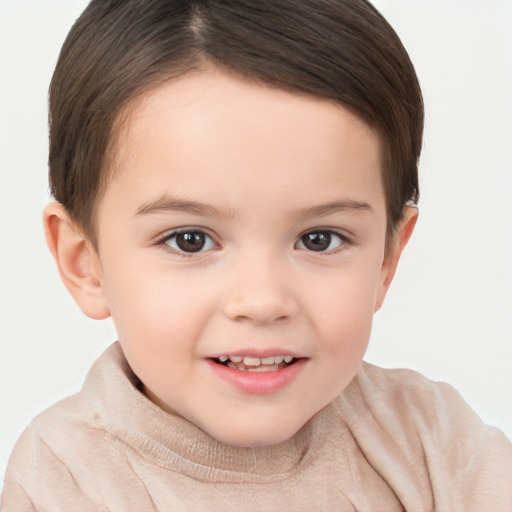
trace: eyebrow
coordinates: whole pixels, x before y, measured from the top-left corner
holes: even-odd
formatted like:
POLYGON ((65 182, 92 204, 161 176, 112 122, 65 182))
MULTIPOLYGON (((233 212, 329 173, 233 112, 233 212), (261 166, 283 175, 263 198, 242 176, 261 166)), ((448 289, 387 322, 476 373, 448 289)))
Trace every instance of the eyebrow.
POLYGON ((360 211, 373 213, 373 209, 369 203, 347 199, 346 200, 336 201, 311 207, 305 209, 299 210, 294 213, 294 217, 301 220, 328 215, 334 213, 345 211, 360 211))
MULTIPOLYGON (((222 212, 216 208, 208 204, 165 196, 155 201, 145 203, 138 209, 136 215, 144 215, 171 212, 180 212, 187 213, 199 216, 221 216, 222 212)), ((319 217, 342 211, 362 211, 373 212, 373 208, 369 204, 365 202, 346 199, 347 200, 335 201, 310 207, 293 212, 292 217, 301 220, 309 218, 319 217)))
POLYGON ((219 216, 221 212, 214 207, 200 202, 179 199, 166 196, 155 201, 146 203, 138 208, 136 215, 142 215, 163 213, 170 212, 181 212, 193 214, 199 216, 219 216))

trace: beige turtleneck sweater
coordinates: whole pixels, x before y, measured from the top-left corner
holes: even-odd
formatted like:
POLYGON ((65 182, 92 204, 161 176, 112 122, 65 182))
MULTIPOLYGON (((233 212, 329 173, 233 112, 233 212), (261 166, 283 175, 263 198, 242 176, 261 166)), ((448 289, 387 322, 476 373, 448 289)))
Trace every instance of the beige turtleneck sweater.
POLYGON ((137 381, 128 367, 118 344, 113 344, 92 368, 80 393, 57 404, 36 418, 20 438, 11 457, 5 479, 3 512, 50 511, 117 511, 121 512, 178 511, 367 511, 512 512, 512 446, 501 432, 484 425, 449 385, 431 382, 415 372, 404 370, 383 370, 365 363, 347 389, 332 403, 309 422, 291 439, 279 445, 256 448, 237 448, 220 444, 184 419, 167 414, 152 403, 138 390, 137 381))

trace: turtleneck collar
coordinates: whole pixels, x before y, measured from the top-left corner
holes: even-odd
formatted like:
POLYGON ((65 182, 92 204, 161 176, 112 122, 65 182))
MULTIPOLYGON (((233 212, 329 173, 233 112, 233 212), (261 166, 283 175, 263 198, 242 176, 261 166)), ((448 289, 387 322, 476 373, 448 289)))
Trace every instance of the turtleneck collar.
POLYGON ((299 471, 309 461, 313 445, 320 442, 322 429, 314 427, 326 410, 320 413, 291 438, 277 445, 249 448, 231 446, 218 442, 184 418, 167 413, 152 402, 140 391, 140 382, 131 370, 118 342, 108 348, 93 366, 84 384, 83 393, 86 399, 95 400, 90 405, 95 411, 95 421, 118 440, 129 445, 143 456, 157 464, 200 480, 217 481, 253 481, 262 483, 287 478, 299 471), (97 397, 103 397, 99 403, 97 397))

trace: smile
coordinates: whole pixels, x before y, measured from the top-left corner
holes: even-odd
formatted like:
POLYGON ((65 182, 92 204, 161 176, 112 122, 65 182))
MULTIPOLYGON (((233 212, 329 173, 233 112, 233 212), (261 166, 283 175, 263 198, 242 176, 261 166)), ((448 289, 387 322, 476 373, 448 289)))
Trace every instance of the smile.
POLYGON ((256 354, 246 355, 218 356, 206 359, 214 375, 244 394, 267 394, 276 392, 290 385, 304 369, 310 358, 288 355, 281 355, 256 357, 256 354))
POLYGON ((262 358, 249 356, 232 355, 230 356, 221 356, 214 359, 216 363, 235 370, 251 372, 273 372, 281 370, 294 363, 298 360, 291 355, 280 355, 265 357, 262 358))

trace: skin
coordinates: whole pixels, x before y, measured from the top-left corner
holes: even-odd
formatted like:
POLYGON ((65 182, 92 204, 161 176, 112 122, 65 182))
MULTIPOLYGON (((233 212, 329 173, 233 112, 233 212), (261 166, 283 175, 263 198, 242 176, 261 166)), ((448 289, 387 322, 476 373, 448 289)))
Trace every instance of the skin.
POLYGON ((113 317, 126 358, 144 386, 144 393, 164 410, 182 416, 222 443, 245 446, 271 445, 289 438, 345 388, 358 370, 369 340, 373 315, 381 305, 416 219, 416 209, 407 209, 387 252, 385 199, 381 177, 380 141, 372 129, 340 105, 312 96, 293 94, 246 81, 215 69, 206 69, 156 89, 135 103, 120 135, 116 151, 117 170, 99 205, 97 220, 98 252, 82 239, 61 206, 52 202, 45 211, 46 235, 64 282, 84 312, 94 318, 113 317), (274 391, 246 392, 218 377, 212 366, 214 356, 287 353, 301 359, 301 366, 294 378, 274 391), (182 228, 205 234, 203 250, 184 253, 174 232, 182 228), (315 251, 305 244, 305 232, 331 238, 325 250, 315 251))

